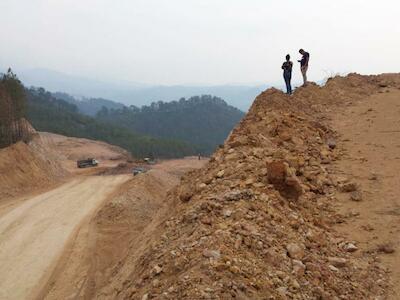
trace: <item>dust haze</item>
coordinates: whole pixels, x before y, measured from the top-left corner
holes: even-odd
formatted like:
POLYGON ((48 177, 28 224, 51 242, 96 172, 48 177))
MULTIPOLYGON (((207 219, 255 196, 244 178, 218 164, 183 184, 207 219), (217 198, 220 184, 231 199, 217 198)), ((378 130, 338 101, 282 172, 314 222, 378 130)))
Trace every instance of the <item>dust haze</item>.
MULTIPOLYGON (((298 1, 231 1, 226 0, 212 1, 152 0, 117 1, 103 0, 73 1, 25 0, 18 1, 4 0, 0 2, 0 16, 2 20, 0 31, 0 65, 13 67, 19 70, 43 68, 79 76, 105 81, 171 85, 264 84, 273 85, 281 82, 280 62, 288 52, 297 58, 299 47, 311 51, 313 67, 310 71, 310 80, 319 81, 333 74, 355 71, 366 74, 397 71, 400 66, 398 55, 400 28, 397 23, 400 6, 399 1, 389 0, 378 1, 344 0, 324 2, 314 0, 298 1)), ((300 81, 300 76, 295 74, 295 81, 300 81)))

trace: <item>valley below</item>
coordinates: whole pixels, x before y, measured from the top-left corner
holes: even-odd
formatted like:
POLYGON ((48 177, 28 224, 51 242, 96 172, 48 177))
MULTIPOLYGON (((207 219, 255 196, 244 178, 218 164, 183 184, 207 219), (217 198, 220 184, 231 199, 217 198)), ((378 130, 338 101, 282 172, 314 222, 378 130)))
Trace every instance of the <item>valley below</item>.
MULTIPOLYGON (((123 251, 124 240, 119 237, 132 238, 128 233, 139 233, 157 210, 163 206, 162 199, 166 192, 177 184, 181 175, 206 163, 206 159, 189 158, 163 161, 153 166, 145 173, 133 176, 129 167, 113 175, 102 175, 108 170, 113 170, 130 159, 128 153, 122 149, 105 143, 85 139, 71 138, 48 133, 39 133, 34 143, 40 145, 40 152, 37 148, 17 146, 23 149, 8 149, 7 156, 16 159, 30 150, 32 156, 40 155, 37 159, 27 162, 21 168, 30 168, 29 164, 42 163, 39 157, 50 150, 53 159, 58 161, 58 169, 63 175, 60 180, 44 185, 31 185, 24 183, 34 179, 35 174, 43 175, 40 169, 34 168, 20 184, 27 186, 21 193, 15 188, 0 200, 0 299, 40 299, 44 298, 61 299, 85 295, 88 291, 82 288, 84 284, 92 283, 100 270, 95 270, 100 255, 100 267, 102 272, 122 257, 119 251, 123 251), (123 191, 129 188, 134 192, 126 210, 134 212, 130 219, 110 221, 110 214, 116 213, 112 200, 123 191), (80 169, 76 168, 76 159, 93 156, 101 160, 98 168, 80 169), (106 225, 105 232, 98 232, 96 225, 100 218, 106 225)), ((18 178, 24 177, 19 174, 18 178)))
POLYGON ((334 77, 323 88, 313 84, 297 89, 293 96, 288 96, 275 89, 269 89, 256 98, 249 112, 210 158, 187 157, 182 159, 160 160, 151 165, 132 158, 127 151, 107 143, 40 132, 28 143, 20 142, 0 150, 0 299, 338 299, 400 299, 400 227, 399 176, 396 172, 400 169, 400 78, 398 74, 385 74, 377 76, 350 75, 346 77, 334 77), (76 160, 94 156, 100 161, 99 167, 83 169, 76 168, 76 160), (132 167, 143 167, 146 171, 133 177, 132 167))

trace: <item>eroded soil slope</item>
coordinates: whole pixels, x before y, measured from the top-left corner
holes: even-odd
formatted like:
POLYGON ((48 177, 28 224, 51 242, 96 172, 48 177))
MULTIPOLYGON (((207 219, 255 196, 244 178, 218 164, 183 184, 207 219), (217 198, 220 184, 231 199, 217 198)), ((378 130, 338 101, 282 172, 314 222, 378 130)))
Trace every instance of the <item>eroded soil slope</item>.
POLYGON ((29 143, 19 142, 6 148, 0 150, 0 202, 4 201, 12 197, 17 196, 35 189, 47 187, 57 182, 66 177, 68 173, 62 166, 59 161, 58 153, 52 149, 47 147, 39 135, 36 134, 29 143))
POLYGON ((0 214, 7 212, 19 203, 31 198, 33 194, 40 194, 65 182, 75 175, 86 175, 95 174, 109 169, 127 161, 131 161, 130 155, 124 150, 118 147, 101 142, 92 140, 69 137, 48 133, 37 133, 30 127, 33 138, 28 143, 20 142, 0 150, 0 214), (88 158, 93 157, 100 161, 99 167, 84 169, 77 169, 75 160, 88 158))
POLYGON ((151 226, 139 243, 130 244, 126 259, 115 267, 106 287, 96 291, 97 298, 166 299, 373 299, 385 296, 389 289, 387 270, 381 262, 367 252, 358 251, 352 239, 348 239, 333 226, 344 221, 344 216, 337 211, 339 193, 355 190, 354 178, 343 178, 334 162, 342 159, 343 151, 338 145, 337 134, 328 121, 333 112, 355 101, 360 101, 379 92, 400 87, 399 75, 363 76, 352 74, 344 78, 338 77, 332 79, 322 88, 312 84, 297 90, 292 98, 273 88, 263 93, 255 101, 246 117, 234 130, 224 145, 213 156, 207 166, 184 176, 181 184, 164 199, 169 206, 164 219, 151 226))

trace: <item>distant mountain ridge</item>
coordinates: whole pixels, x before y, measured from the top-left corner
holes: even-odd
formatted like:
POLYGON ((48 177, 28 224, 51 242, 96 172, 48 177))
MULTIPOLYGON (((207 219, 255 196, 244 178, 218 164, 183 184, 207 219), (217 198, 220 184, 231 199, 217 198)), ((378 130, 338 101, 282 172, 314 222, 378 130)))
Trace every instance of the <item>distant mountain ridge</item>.
POLYGON ((126 105, 111 100, 100 98, 87 98, 77 99, 69 94, 60 92, 52 93, 55 98, 63 100, 75 105, 76 105, 80 113, 90 116, 95 116, 104 106, 108 109, 122 109, 126 105))
POLYGON ((109 99, 113 101, 120 102, 128 106, 133 105, 138 106, 147 105, 161 100, 167 102, 183 97, 187 98, 196 95, 206 95, 210 94, 221 98, 231 105, 245 111, 249 108, 253 100, 257 95, 268 87, 268 85, 236 85, 232 84, 220 85, 204 85, 200 86, 190 85, 174 85, 170 86, 158 85, 151 85, 134 82, 109 82, 85 78, 45 69, 32 69, 30 70, 20 70, 18 73, 21 80, 26 86, 31 86, 42 87, 52 92, 65 92, 76 97, 97 98, 109 99))

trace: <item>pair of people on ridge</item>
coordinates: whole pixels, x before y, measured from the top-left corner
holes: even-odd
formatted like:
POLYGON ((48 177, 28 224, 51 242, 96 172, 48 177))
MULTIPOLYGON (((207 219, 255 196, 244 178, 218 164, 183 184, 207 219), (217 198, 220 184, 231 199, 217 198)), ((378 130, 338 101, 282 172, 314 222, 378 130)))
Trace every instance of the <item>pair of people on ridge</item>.
MULTIPOLYGON (((293 63, 290 60, 290 54, 286 55, 286 61, 283 63, 282 68, 284 70, 283 74, 286 85, 287 90, 287 94, 292 94, 291 80, 292 74, 293 63)), ((303 86, 305 86, 307 82, 307 74, 309 58, 310 57, 309 53, 305 51, 302 49, 300 49, 299 52, 302 56, 302 59, 297 61, 300 63, 302 76, 303 76, 303 86)))

